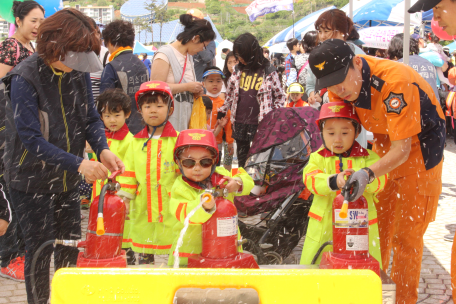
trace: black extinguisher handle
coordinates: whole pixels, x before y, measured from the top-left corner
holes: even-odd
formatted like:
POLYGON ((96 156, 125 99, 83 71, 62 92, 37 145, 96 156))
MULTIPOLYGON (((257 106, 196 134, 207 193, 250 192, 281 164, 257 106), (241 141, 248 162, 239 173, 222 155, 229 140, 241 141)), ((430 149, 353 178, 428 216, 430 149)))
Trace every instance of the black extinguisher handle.
POLYGON ((359 190, 359 182, 357 181, 351 182, 351 176, 349 176, 346 182, 344 187, 343 187, 341 192, 344 197, 344 201, 345 200, 349 202, 353 202, 355 197, 359 190))

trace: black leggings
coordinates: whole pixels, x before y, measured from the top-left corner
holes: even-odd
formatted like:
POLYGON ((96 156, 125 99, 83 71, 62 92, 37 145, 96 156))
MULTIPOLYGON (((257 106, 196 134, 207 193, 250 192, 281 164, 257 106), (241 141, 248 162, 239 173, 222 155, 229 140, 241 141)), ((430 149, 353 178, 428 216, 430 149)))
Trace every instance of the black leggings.
POLYGON ((237 150, 238 163, 238 167, 240 167, 244 168, 246 163, 248 154, 250 147, 250 141, 244 141, 236 140, 237 150))
MULTIPOLYGON (((29 304, 39 304, 34 302, 32 294, 32 287, 30 277, 32 260, 33 256, 39 247, 46 241, 56 239, 66 239, 77 240, 81 238, 81 225, 79 192, 77 187, 66 192, 56 194, 32 193, 27 193, 10 188, 10 196, 15 209, 24 235, 26 252, 25 257, 25 282, 27 294, 27 300, 29 304)), ((51 255, 54 250, 53 246, 49 245, 40 254, 36 264, 35 274, 36 286, 39 302, 43 304, 47 303, 49 296, 49 279, 51 255)), ((55 271, 62 267, 67 267, 76 263, 79 252, 77 248, 68 247, 61 245, 55 245, 54 262, 55 271)))

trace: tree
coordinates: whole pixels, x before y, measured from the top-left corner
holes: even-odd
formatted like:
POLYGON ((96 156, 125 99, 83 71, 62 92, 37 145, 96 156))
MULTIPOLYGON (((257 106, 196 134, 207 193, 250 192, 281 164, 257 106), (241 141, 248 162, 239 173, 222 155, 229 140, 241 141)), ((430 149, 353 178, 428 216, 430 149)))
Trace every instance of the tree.
POLYGON ((98 0, 97 2, 97 6, 107 6, 108 5, 106 0, 98 0))
POLYGON ((150 32, 150 28, 149 23, 147 19, 141 18, 138 17, 133 20, 133 22, 132 22, 135 28, 135 32, 139 33, 138 34, 139 41, 141 42, 141 32, 145 31, 145 41, 146 43, 147 36, 147 32, 150 32))
POLYGON ((160 3, 156 0, 150 0, 144 3, 144 8, 150 12, 150 18, 151 22, 150 26, 152 29, 152 42, 154 42, 153 33, 153 23, 158 23, 160 28, 160 46, 162 43, 161 39, 162 41, 161 35, 162 37, 162 29, 163 23, 167 22, 169 18, 169 14, 167 12, 167 6, 165 5, 160 5, 160 3))

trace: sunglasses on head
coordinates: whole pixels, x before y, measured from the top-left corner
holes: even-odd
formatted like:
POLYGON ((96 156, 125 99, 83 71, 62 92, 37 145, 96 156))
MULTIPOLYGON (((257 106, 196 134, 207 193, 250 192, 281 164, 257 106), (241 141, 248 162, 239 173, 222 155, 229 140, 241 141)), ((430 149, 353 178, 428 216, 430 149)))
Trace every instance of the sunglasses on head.
POLYGON ((203 168, 208 168, 212 166, 214 161, 213 160, 212 158, 204 158, 199 160, 189 159, 181 159, 180 161, 182 165, 183 166, 187 168, 193 168, 197 163, 203 168))

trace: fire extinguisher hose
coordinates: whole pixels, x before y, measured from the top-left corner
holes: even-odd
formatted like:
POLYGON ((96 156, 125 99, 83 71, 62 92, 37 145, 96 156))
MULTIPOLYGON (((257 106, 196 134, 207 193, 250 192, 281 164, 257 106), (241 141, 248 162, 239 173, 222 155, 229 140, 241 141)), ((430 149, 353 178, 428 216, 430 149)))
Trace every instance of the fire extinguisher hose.
POLYGON ((325 247, 329 245, 333 245, 333 242, 331 241, 326 241, 328 242, 323 243, 319 249, 318 250, 312 261, 311 260, 311 265, 314 265, 316 262, 321 253, 325 247))
POLYGON ((110 184, 107 184, 102 187, 99 198, 98 207, 97 226, 96 231, 97 235, 102 235, 105 233, 103 216, 103 212, 104 200, 106 192, 110 186, 108 185, 110 184))

